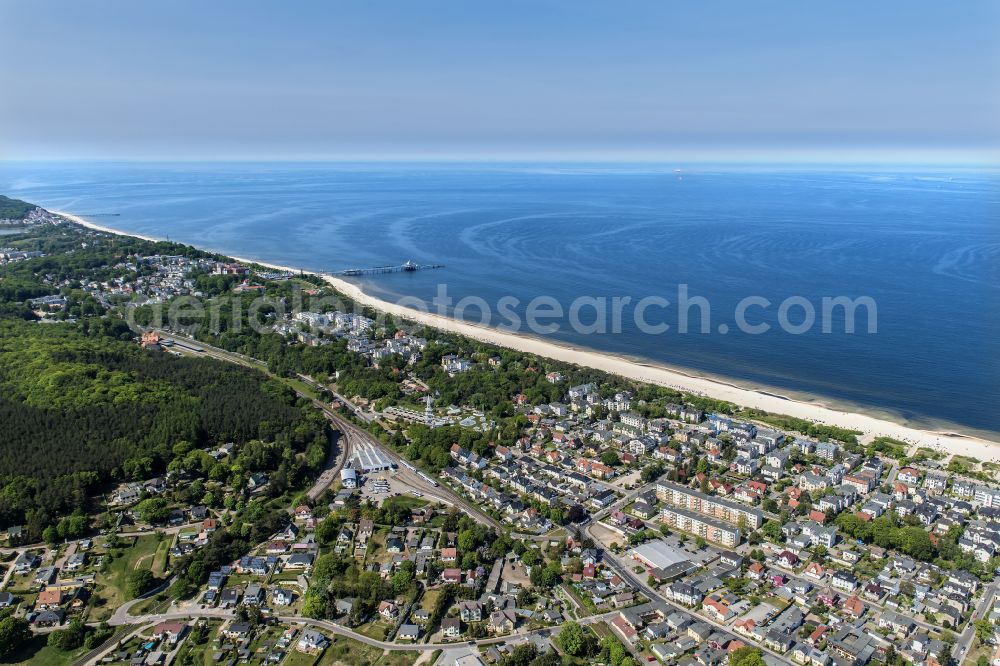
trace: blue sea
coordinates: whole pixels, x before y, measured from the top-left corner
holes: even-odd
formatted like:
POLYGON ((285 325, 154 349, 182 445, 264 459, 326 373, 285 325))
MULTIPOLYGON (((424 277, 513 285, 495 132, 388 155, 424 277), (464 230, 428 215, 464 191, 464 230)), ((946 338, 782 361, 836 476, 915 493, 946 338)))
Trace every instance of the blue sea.
MULTIPOLYGON (((527 303, 542 295, 566 309, 581 297, 632 299, 619 332, 591 333, 574 330, 565 315, 550 337, 572 344, 662 364, 791 397, 814 396, 828 404, 867 411, 919 426, 996 434, 1000 430, 1000 174, 996 170, 923 167, 638 164, 56 163, 0 163, 0 193, 83 215, 116 212, 118 217, 93 216, 93 222, 228 253, 313 270, 332 271, 405 262, 445 264, 443 269, 361 278, 361 287, 382 298, 431 300, 444 284, 451 299, 478 296, 493 308, 492 326, 510 322, 495 308, 503 296, 518 301, 506 311, 525 320, 527 303), (678 332, 680 309, 655 304, 646 310, 646 321, 671 324, 667 333, 644 332, 634 321, 634 304, 649 296, 677 303, 680 285, 709 304, 710 325, 703 330, 699 306, 689 307, 689 333, 678 332), (834 309, 824 333, 822 298, 841 296, 875 302, 877 332, 868 332, 868 310, 859 310, 854 334, 844 333, 845 318, 834 309), (743 332, 735 319, 739 302, 756 298, 744 314, 748 323, 772 326, 765 334, 743 332), (805 332, 791 332, 780 327, 779 307, 790 298, 787 319, 805 332), (815 325, 804 326, 807 305, 815 309, 815 325)), ((583 307, 578 318, 585 324, 596 318, 594 307, 583 307)), ((479 322, 480 310, 469 307, 464 316, 479 322)))

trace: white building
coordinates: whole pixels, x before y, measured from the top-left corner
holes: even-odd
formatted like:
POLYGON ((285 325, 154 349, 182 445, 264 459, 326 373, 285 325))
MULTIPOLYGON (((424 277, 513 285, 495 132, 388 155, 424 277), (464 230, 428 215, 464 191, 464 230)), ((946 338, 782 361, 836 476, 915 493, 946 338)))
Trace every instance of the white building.
POLYGON ((344 468, 340 473, 342 484, 344 488, 356 488, 358 484, 357 481, 357 474, 355 470, 351 468, 344 468))

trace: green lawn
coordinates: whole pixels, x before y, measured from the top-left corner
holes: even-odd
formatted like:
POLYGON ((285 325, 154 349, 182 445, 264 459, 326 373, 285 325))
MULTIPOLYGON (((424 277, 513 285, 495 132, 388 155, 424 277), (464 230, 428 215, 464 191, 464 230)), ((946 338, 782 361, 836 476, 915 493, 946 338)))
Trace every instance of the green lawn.
POLYGON ((26 644, 14 654, 9 656, 3 663, 8 664, 21 664, 35 666, 60 666, 72 664, 78 658, 87 652, 86 648, 81 648, 75 651, 66 652, 47 646, 47 635, 41 634, 35 636, 26 644))
POLYGON ((274 376, 285 383, 294 390, 295 390, 311 398, 318 399, 320 394, 310 385, 296 378, 280 377, 273 375, 274 376))
POLYGON ((361 634, 377 640, 384 640, 386 632, 389 627, 390 626, 380 621, 376 621, 361 625, 355 628, 355 631, 361 634))
POLYGON ((320 657, 316 655, 309 655, 298 651, 294 649, 294 642, 281 666, 313 666, 320 657))
POLYGON ((305 575, 302 570, 289 570, 287 571, 282 571, 281 573, 272 575, 270 579, 272 583, 287 582, 293 582, 297 580, 299 576, 305 575))
MULTIPOLYGON (((415 651, 399 651, 386 653, 382 650, 345 637, 336 636, 330 647, 326 650, 319 661, 317 666, 367 666, 375 663, 381 666, 411 666, 420 653, 415 651)), ((285 666, 290 662, 286 662, 282 665, 285 666)))
POLYGON ((614 635, 610 628, 605 622, 599 622, 594 624, 589 625, 592 631, 601 639, 609 635, 614 635))
POLYGON ((133 570, 152 567, 155 554, 161 542, 155 535, 136 538, 132 546, 113 550, 112 553, 118 553, 107 566, 106 570, 97 572, 96 577, 96 589, 89 621, 100 621, 108 618, 118 606, 127 601, 125 591, 127 577, 133 570))
POLYGON ((412 511, 414 509, 426 506, 429 502, 421 498, 414 497, 407 495, 400 495, 398 496, 393 496, 385 501, 390 501, 395 505, 404 507, 412 511))
POLYGON ((433 589, 431 590, 426 590, 420 600, 419 607, 428 611, 433 611, 438 598, 442 593, 442 589, 433 589))
POLYGON ((19 597, 24 598, 33 593, 32 591, 35 586, 33 582, 34 572, 27 574, 16 574, 12 575, 6 590, 19 597))
POLYGON ((152 559, 152 571, 155 576, 162 577, 166 570, 171 546, 171 539, 164 538, 158 545, 152 559))

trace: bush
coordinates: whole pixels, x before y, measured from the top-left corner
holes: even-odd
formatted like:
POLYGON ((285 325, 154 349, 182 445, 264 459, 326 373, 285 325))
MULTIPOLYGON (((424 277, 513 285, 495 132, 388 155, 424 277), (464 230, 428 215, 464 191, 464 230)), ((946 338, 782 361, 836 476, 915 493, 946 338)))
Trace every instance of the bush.
POLYGON ((70 651, 75 650, 83 646, 86 638, 87 628, 78 618, 74 618, 65 629, 52 632, 48 637, 47 644, 62 651, 70 651))
POLYGON ((126 594, 128 598, 133 599, 138 597, 152 589, 156 586, 157 581, 150 570, 139 569, 132 572, 128 575, 126 582, 126 594))
POLYGON ((0 657, 4 657, 10 654, 16 650, 26 641, 31 637, 30 627, 27 621, 22 618, 12 616, 8 616, 0 620, 0 657))

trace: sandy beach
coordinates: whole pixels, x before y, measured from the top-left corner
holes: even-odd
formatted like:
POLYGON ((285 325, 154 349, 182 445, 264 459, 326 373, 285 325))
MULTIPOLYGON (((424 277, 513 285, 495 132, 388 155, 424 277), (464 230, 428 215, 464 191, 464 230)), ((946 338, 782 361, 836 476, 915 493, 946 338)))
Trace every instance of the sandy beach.
MULTIPOLYGON (((632 379, 727 401, 741 406, 810 420, 816 422, 861 431, 865 437, 887 436, 919 446, 936 449, 946 453, 965 456, 982 461, 1000 461, 1000 443, 977 437, 923 430, 866 414, 838 410, 824 405, 783 398, 777 395, 745 388, 717 380, 684 373, 664 366, 642 363, 591 350, 576 348, 551 341, 476 325, 436 314, 419 311, 379 299, 365 293, 356 285, 341 278, 322 276, 333 288, 359 303, 377 310, 442 330, 466 336, 490 344, 603 371, 632 379)), ((153 241, 161 240, 124 232, 93 223, 66 212, 52 211, 84 227, 115 234, 133 236, 153 241)), ((276 265, 253 259, 232 257, 242 262, 258 264, 279 270, 300 272, 298 268, 276 265)))

